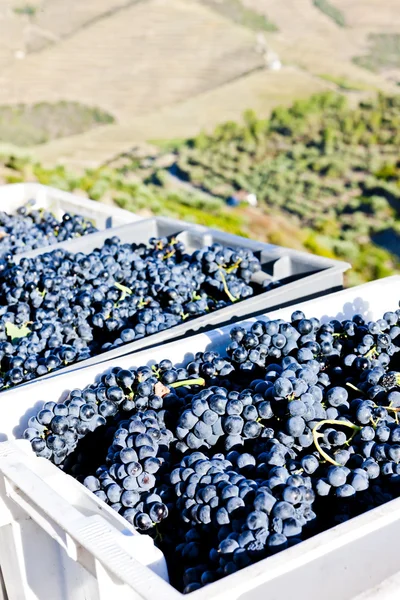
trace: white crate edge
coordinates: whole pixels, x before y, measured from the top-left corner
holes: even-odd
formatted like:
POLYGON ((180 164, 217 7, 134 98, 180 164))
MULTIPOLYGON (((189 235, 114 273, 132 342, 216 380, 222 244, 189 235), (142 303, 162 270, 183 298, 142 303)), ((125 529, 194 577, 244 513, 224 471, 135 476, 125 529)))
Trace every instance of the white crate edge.
MULTIPOLYGON (((146 544, 129 547, 121 535, 119 539, 97 511, 84 516, 84 510, 76 519, 75 510, 70 504, 71 489, 77 483, 65 474, 55 473, 52 482, 50 472, 58 470, 51 464, 46 479, 43 474, 43 459, 30 461, 18 442, 7 442, 0 445, 0 560, 8 599, 47 600, 51 597, 61 600, 107 600, 115 596, 122 600, 180 600, 184 597, 143 564, 146 553, 146 544), (44 564, 50 569, 45 578, 29 579, 27 573, 31 570, 41 570, 44 564), (29 542, 29 536, 34 536, 33 548, 23 545, 29 542), (63 552, 62 556, 53 549, 58 544, 63 552), (61 492, 67 496, 67 502, 61 497, 61 492), (50 566, 43 562, 48 558, 50 566), (54 489, 60 483, 58 492, 54 489)), ((277 600, 292 598, 296 593, 296 600, 369 600, 383 600, 379 590, 393 591, 393 586, 400 576, 396 548, 400 530, 400 498, 333 528, 281 553, 255 564, 190 595, 194 600, 277 600)), ((387 594, 384 600, 393 600, 387 594)))
MULTIPOLYGON (((10 573, 17 565, 22 565, 25 559, 20 555, 21 549, 25 552, 29 534, 34 530, 40 542, 39 553, 56 557, 48 578, 37 579, 36 586, 41 590, 36 597, 58 598, 60 590, 54 589, 51 595, 45 595, 52 581, 60 585, 66 570, 76 571, 75 576, 80 582, 77 588, 75 581, 67 582, 68 594, 65 598, 86 598, 87 588, 84 580, 91 576, 92 583, 98 581, 98 562, 105 570, 102 576, 103 595, 108 581, 118 576, 121 571, 124 575, 122 584, 140 584, 138 574, 143 568, 143 585, 149 585, 146 581, 157 575, 159 579, 169 581, 164 556, 149 536, 139 534, 123 519, 74 480, 46 461, 33 459, 25 441, 21 441, 0 444, 0 478, 0 559, 7 592, 10 573), (7 527, 13 526, 13 530, 7 545, 2 544, 2 535, 7 527), (12 547, 15 554, 14 563, 7 560, 12 547), (27 518, 30 524, 26 528, 27 518), (84 569, 77 569, 80 564, 84 569)), ((30 583, 23 572, 17 584, 25 589, 23 597, 30 597, 30 583)))
MULTIPOLYGON (((229 332, 232 326, 228 325, 207 332, 140 351, 65 373, 61 372, 45 378, 39 378, 31 383, 25 384, 0 394, 0 441, 21 437, 28 418, 35 413, 39 406, 44 402, 56 399, 61 400, 67 392, 95 381, 96 377, 116 365, 125 368, 155 363, 168 356, 176 363, 180 365, 193 359, 196 352, 212 348, 221 353, 229 341, 229 332), (1 408, 7 406, 7 411, 1 408)), ((315 316, 324 322, 333 318, 345 319, 360 313, 365 319, 370 320, 382 315, 387 310, 395 310, 398 306, 398 298, 400 298, 400 275, 390 277, 308 301, 295 304, 289 307, 234 323, 239 325, 249 326, 255 319, 271 319, 280 318, 288 320, 293 312, 298 309, 303 310, 307 316, 315 316)))
MULTIPOLYGON (((400 570, 395 550, 400 531, 400 498, 388 504, 314 537, 299 545, 258 563, 194 593, 193 600, 261 600, 266 597, 271 600, 291 597, 296 589, 297 600, 317 600, 324 593, 324 600, 355 600, 380 599, 381 583, 397 574, 400 570), (393 546, 393 552, 386 551, 393 546)), ((100 373, 117 364, 122 367, 154 363, 167 356, 180 364, 211 345, 221 350, 229 336, 229 326, 211 332, 117 359, 29 385, 6 393, 0 399, 0 411, 3 431, 10 438, 20 435, 28 417, 37 406, 36 400, 47 401, 61 398, 66 391, 89 383, 100 373), (1 402, 6 405, 1 411, 1 402)), ((400 276, 395 276, 270 313, 264 317, 288 319, 293 311, 301 308, 307 316, 316 316, 324 320, 334 317, 348 318, 358 312, 368 319, 378 318, 384 311, 397 309, 400 293, 400 276)), ((147 569, 150 582, 156 581, 155 589, 151 585, 143 592, 141 578, 120 597, 135 600, 142 598, 149 600, 176 600, 183 596, 147 569)), ((101 599, 97 576, 85 599, 92 600, 101 599)), ((127 572, 121 567, 115 585, 115 593, 120 594, 121 582, 127 582, 127 572)), ((60 471, 58 475, 64 490, 77 483, 60 471)), ((39 459, 30 456, 29 467, 40 479, 39 459)), ((10 579, 1 554, 0 561, 7 591, 10 579)), ((11 445, 15 453, 23 452, 14 441, 0 444, 0 450, 11 445)), ((0 500, 11 502, 0 480, 0 500)), ((3 531, 7 526, 14 528, 15 523, 0 524, 0 548, 3 541, 3 531)), ((48 600, 43 595, 9 596, 9 600, 22 597, 48 600)), ((35 521, 39 528, 48 527, 46 516, 44 521, 35 521)), ((0 473, 6 477, 3 459, 0 455, 0 473)), ((103 564, 104 560, 95 551, 92 558, 103 564)), ((18 563, 22 574, 28 565, 18 563)), ((20 455, 19 461, 26 461, 26 456, 20 455)), ((111 579, 107 576, 107 587, 111 579)), ((55 596, 64 599, 65 595, 55 596)))
POLYGON ((36 199, 36 207, 51 210, 56 214, 57 218, 61 218, 64 212, 70 211, 88 218, 100 229, 107 229, 111 227, 116 227, 143 219, 142 217, 126 210, 99 202, 68 192, 49 186, 37 183, 17 183, 15 184, 7 184, 0 186, 0 210, 11 213, 21 206, 30 199, 36 199))

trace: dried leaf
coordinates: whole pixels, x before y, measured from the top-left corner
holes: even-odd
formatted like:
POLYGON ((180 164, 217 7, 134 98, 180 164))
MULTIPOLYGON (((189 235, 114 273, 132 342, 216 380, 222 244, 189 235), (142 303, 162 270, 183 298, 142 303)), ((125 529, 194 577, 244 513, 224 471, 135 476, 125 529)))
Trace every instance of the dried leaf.
POLYGON ((161 382, 157 382, 154 387, 154 391, 156 395, 162 398, 163 397, 171 392, 171 390, 161 382))

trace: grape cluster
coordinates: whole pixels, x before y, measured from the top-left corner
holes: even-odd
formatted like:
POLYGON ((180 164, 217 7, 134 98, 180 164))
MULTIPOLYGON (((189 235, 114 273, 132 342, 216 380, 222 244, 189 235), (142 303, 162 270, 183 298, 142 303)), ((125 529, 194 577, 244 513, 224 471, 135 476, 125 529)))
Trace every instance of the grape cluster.
POLYGON ((357 314, 354 319, 341 322, 336 320, 323 324, 316 318, 306 319, 302 311, 296 311, 292 316, 291 324, 280 320, 254 322, 249 331, 240 326, 234 327, 231 332, 232 341, 227 349, 228 354, 237 365, 243 370, 256 371, 263 368, 273 360, 278 360, 288 356, 295 356, 301 363, 315 358, 322 362, 337 359, 337 366, 346 369, 350 368, 358 372, 370 368, 388 365, 392 356, 398 352, 400 347, 400 336, 399 315, 394 312, 389 312, 376 322, 366 322, 357 314))
POLYGON ((170 481, 173 486, 177 498, 176 507, 181 512, 183 521, 194 525, 199 524, 207 524, 214 522, 219 525, 230 523, 230 516, 236 510, 245 506, 244 499, 245 493, 237 484, 245 478, 234 471, 230 462, 223 454, 214 456, 210 458, 200 452, 194 452, 182 459, 179 465, 171 472, 170 481))
POLYGON ((35 201, 31 200, 16 210, 16 214, 10 214, 0 211, 0 254, 3 266, 14 255, 55 244, 96 232, 97 230, 90 221, 81 216, 65 213, 60 221, 51 213, 43 209, 34 209, 35 201))
MULTIPOLYGON (((205 380, 189 374, 186 369, 173 367, 171 361, 166 359, 151 368, 146 366, 129 369, 114 368, 101 376, 99 382, 89 385, 82 390, 76 388, 70 392, 68 398, 62 403, 47 402, 35 416, 29 418, 28 425, 23 436, 30 441, 33 449, 38 456, 50 459, 57 464, 62 465, 63 461, 76 450, 78 442, 88 434, 111 422, 114 426, 124 416, 134 414, 140 415, 145 411, 154 411, 157 418, 163 423, 165 407, 171 410, 184 406, 184 399, 191 389, 197 390, 199 385, 203 385, 205 380)), ((81 474, 75 460, 73 472, 77 475, 81 474)), ((199 356, 198 364, 205 364, 199 356)), ((72 464, 68 462, 68 469, 72 464)))
POLYGON ((184 367, 176 368, 168 358, 154 366, 127 370, 115 368, 83 390, 74 390, 63 404, 48 403, 30 422, 25 434, 38 456, 45 456, 82 482, 141 531, 151 534, 166 556, 171 583, 187 594, 400 495, 400 310, 384 313, 383 318, 370 323, 357 314, 352 320, 323 323, 296 310, 290 321, 256 322, 247 330, 236 325, 231 332, 231 341, 223 357, 212 351, 200 352, 184 367))
POLYGON ((309 476, 291 475, 285 467, 271 467, 268 478, 252 480, 237 472, 230 461, 222 455, 216 455, 210 458, 199 452, 195 452, 182 460, 179 466, 173 470, 170 477, 177 497, 176 506, 183 519, 190 527, 183 542, 177 548, 184 565, 189 565, 182 574, 185 594, 248 565, 300 541, 303 529, 309 527, 316 517, 312 509, 315 497, 309 476), (208 548, 203 548, 206 535, 209 541, 208 548), (200 559, 201 569, 195 565, 200 559))
POLYGON ((261 264, 250 251, 239 250, 239 252, 232 249, 214 245, 214 247, 208 248, 204 248, 199 251, 195 252, 193 257, 198 264, 205 276, 204 283, 205 288, 210 290, 210 295, 219 295, 225 292, 233 302, 237 299, 249 297, 253 295, 253 288, 249 285, 254 273, 261 270, 261 264))
POLYGON ((95 476, 89 475, 83 480, 84 485, 140 530, 146 530, 165 519, 169 512, 163 501, 165 490, 162 485, 156 488, 157 482, 170 463, 169 446, 173 438, 172 432, 166 428, 162 418, 155 411, 149 410, 142 413, 137 413, 128 420, 120 422, 114 435, 112 443, 107 452, 106 464, 97 468, 95 476))
MULTIPOLYGON (((50 459, 56 464, 61 465, 69 454, 74 451, 79 440, 83 438, 89 433, 106 424, 106 418, 101 414, 102 408, 96 402, 96 395, 85 392, 81 395, 79 390, 71 392, 70 397, 63 403, 46 402, 36 416, 29 419, 27 428, 24 433, 24 438, 30 440, 33 449, 38 456, 50 459)), ((119 410, 115 407, 115 413, 119 410)))
POLYGON ((233 250, 218 244, 186 255, 183 243, 173 239, 151 239, 148 245, 122 244, 117 237, 112 237, 100 248, 86 254, 79 252, 75 254, 59 248, 31 259, 24 258, 17 264, 0 264, 0 390, 13 386, 127 343, 175 326, 189 318, 215 310, 262 290, 262 286, 250 285, 251 276, 262 266, 250 251, 242 249, 233 250))
POLYGON ((210 448, 216 445, 220 439, 224 437, 224 449, 228 451, 239 444, 243 444, 244 440, 257 437, 261 434, 262 426, 259 421, 270 411, 270 407, 266 405, 262 394, 254 394, 252 390, 244 390, 240 392, 235 390, 229 391, 224 387, 212 386, 195 395, 179 418, 177 425, 176 434, 180 441, 177 445, 182 453, 190 449, 197 449, 204 446, 210 448))

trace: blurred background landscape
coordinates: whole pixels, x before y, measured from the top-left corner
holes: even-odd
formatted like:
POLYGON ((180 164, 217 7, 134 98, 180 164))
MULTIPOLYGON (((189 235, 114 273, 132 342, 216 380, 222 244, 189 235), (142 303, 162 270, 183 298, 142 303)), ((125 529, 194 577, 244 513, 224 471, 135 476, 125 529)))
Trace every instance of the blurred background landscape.
POLYGON ((278 244, 347 260, 354 266, 346 281, 349 285, 389 275, 400 268, 400 0, 84 0, 1 0, 0 11, 0 181, 6 183, 37 181, 144 214, 172 216, 278 244), (257 196, 256 206, 243 202, 249 193, 257 196))

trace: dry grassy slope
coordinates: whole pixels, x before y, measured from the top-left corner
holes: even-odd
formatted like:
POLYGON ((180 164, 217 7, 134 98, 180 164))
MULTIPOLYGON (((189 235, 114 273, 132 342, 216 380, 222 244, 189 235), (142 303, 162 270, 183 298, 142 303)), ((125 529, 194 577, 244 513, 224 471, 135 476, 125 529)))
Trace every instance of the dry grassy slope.
MULTIPOLYGON (((385 0, 385 3, 378 0, 368 0, 368 6, 369 10, 365 10, 365 0, 335 0, 335 4, 343 13, 349 26, 354 30, 363 34, 366 41, 370 33, 381 33, 400 34, 400 4, 398 0, 385 0)), ((394 69, 382 69, 381 76, 387 81, 400 81, 400 68, 394 69)), ((370 44, 368 41, 357 55, 360 56, 369 54, 370 44)), ((400 89, 397 86, 397 94, 400 89)))
POLYGON ((242 0, 245 5, 266 14, 277 26, 280 31, 267 35, 272 48, 279 52, 283 60, 299 66, 317 75, 324 74, 347 77, 353 81, 358 81, 374 87, 398 92, 393 85, 382 76, 373 74, 351 63, 352 58, 364 53, 367 46, 367 35, 373 31, 400 31, 400 10, 398 0, 329 0, 336 6, 342 10, 350 25, 344 29, 340 27, 313 5, 312 0, 242 0))
POLYGON ((41 0, 41 9, 38 10, 34 20, 35 24, 39 27, 52 32, 60 37, 70 35, 94 20, 100 17, 107 17, 113 11, 115 11, 129 4, 133 4, 136 0, 67 0, 51 0, 49 1, 41 0))
POLYGON ((1 74, 0 103, 7 102, 54 100, 62 99, 79 100, 90 105, 94 103, 109 111, 122 121, 180 101, 233 79, 257 67, 262 60, 254 49, 254 34, 235 25, 190 0, 149 0, 130 7, 79 31, 73 36, 3 70, 1 74))
POLYGON ((60 38, 73 34, 80 29, 100 18, 106 18, 110 13, 127 4, 137 2, 142 0, 84 0, 67 0, 33 0, 29 2, 22 0, 0 0, 0 72, 4 68, 19 64, 15 54, 20 51, 27 53, 57 42, 60 38), (25 14, 17 14, 16 10, 27 6, 32 6, 36 8, 36 15, 32 18, 25 14))
POLYGON ((400 24, 400 9, 398 0, 333 0, 334 5, 340 9, 345 15, 347 25, 354 30, 364 32, 373 32, 386 31, 399 32, 400 24))
POLYGON ((14 55, 16 51, 21 49, 26 23, 25 19, 18 17, 13 11, 13 4, 16 4, 11 0, 0 0, 0 74, 2 69, 13 63, 15 59, 14 55))
POLYGON ((352 57, 366 53, 368 32, 400 30, 399 0, 330 0, 344 12, 349 26, 343 30, 313 5, 312 0, 241 0, 247 6, 265 14, 279 28, 278 32, 265 34, 269 48, 278 52, 286 65, 280 72, 256 71, 262 59, 255 51, 256 35, 220 16, 196 0, 71 0, 31 0, 39 9, 34 20, 38 27, 51 31, 64 39, 21 61, 15 61, 13 52, 19 49, 28 18, 16 15, 11 7, 24 5, 23 0, 0 0, 0 103, 69 99, 97 105, 115 114, 120 123, 77 136, 52 142, 33 151, 37 157, 50 162, 57 160, 90 164, 97 164, 143 140, 187 137, 227 119, 238 119, 246 108, 252 107, 265 116, 277 104, 290 103, 294 98, 334 86, 318 78, 322 74, 329 74, 365 84, 372 89, 398 90, 385 76, 375 75, 358 67, 351 62, 352 57))
POLYGON ((86 27, 98 20, 108 18, 112 13, 123 9, 127 6, 141 0, 70 0, 66 3, 65 0, 51 0, 49 1, 41 0, 41 4, 33 20, 34 27, 28 27, 26 34, 26 47, 27 51, 38 51, 63 38, 74 34, 82 28, 86 27), (46 36, 46 31, 54 35, 54 42, 50 37, 46 36))
POLYGON ((224 119, 240 120, 244 109, 252 107, 261 115, 267 116, 277 104, 290 104, 293 99, 293 88, 296 88, 296 97, 305 97, 312 93, 335 87, 294 67, 286 67, 279 72, 260 71, 251 74, 190 99, 143 116, 125 121, 124 124, 105 127, 71 138, 56 141, 32 149, 33 155, 43 162, 51 164, 57 158, 60 162, 84 164, 90 166, 95 166, 124 150, 128 149, 138 142, 160 139, 183 138, 194 135, 200 130, 210 130, 224 119))
POLYGON ((267 215, 263 213, 258 208, 244 207, 237 210, 242 213, 253 238, 264 241, 298 250, 305 251, 304 242, 307 234, 301 231, 297 224, 293 223, 285 217, 279 214, 267 215))
POLYGON ((120 7, 139 0, 84 0, 67 0, 33 0, 29 3, 22 0, 0 0, 0 55, 6 55, 13 59, 14 50, 29 50, 32 42, 37 46, 40 39, 40 32, 43 31, 42 42, 48 43, 51 37, 46 41, 45 32, 53 35, 55 41, 59 38, 73 33, 99 17, 106 16, 112 11, 116 10, 120 7), (32 19, 25 14, 17 14, 16 10, 27 6, 35 7, 36 13, 32 19))

